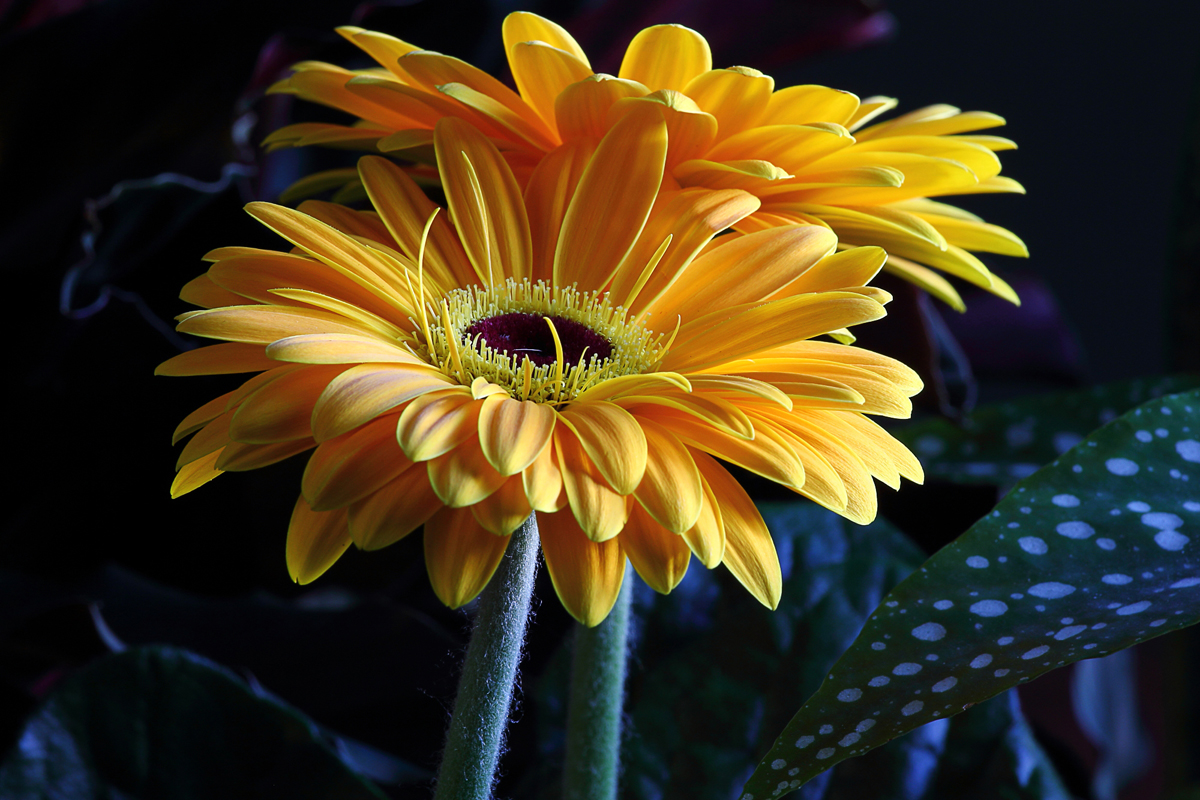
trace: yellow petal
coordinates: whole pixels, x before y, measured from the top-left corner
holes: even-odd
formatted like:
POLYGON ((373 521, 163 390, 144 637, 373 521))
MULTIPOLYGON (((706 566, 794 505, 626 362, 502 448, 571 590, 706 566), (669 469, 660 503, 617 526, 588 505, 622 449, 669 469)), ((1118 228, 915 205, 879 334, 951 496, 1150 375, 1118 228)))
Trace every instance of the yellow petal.
MULTIPOLYGON (((386 159, 375 157, 365 157, 359 161, 359 172, 369 197, 391 234, 410 258, 415 262, 419 253, 421 239, 426 222, 438 207, 429 200, 417 184, 398 166, 386 159)), ((430 228, 425 250, 423 269, 443 286, 466 286, 475 280, 475 274, 447 214, 439 214, 430 228)))
POLYGON ((705 39, 695 31, 680 25, 657 25, 642 30, 632 40, 625 54, 619 73, 619 78, 635 80, 647 86, 652 91, 663 89, 684 91, 689 82, 701 74, 712 69, 711 51, 705 39))
POLYGON ((799 85, 785 88, 773 93, 759 125, 800 125, 818 122, 834 123, 849 126, 860 106, 859 98, 852 93, 817 85, 799 85))
POLYGON ((453 383, 441 373, 434 370, 396 364, 365 364, 352 367, 331 381, 313 409, 312 420, 313 435, 319 441, 324 441, 346 432, 393 408, 431 391, 448 388, 453 383))
POLYGON ((806 415, 778 413, 773 409, 763 412, 782 424, 786 423, 788 429, 799 436, 811 447, 828 461, 845 487, 846 501, 844 515, 856 523, 867 524, 874 520, 877 513, 877 496, 870 471, 856 452, 834 433, 815 424, 806 415))
POLYGON ((380 32, 368 30, 354 26, 341 26, 335 29, 343 37, 364 51, 399 79, 404 80, 407 75, 398 67, 397 60, 403 55, 419 48, 400 39, 380 32))
POLYGON ((772 229, 737 237, 737 240, 700 257, 685 271, 668 293, 648 310, 668 319, 678 314, 689 320, 719 309, 765 300, 795 281, 824 257, 833 253, 837 245, 837 236, 823 227, 808 225, 772 229))
POLYGON ((554 432, 554 447, 561 473, 564 489, 573 514, 581 529, 594 541, 601 542, 616 536, 624 525, 627 517, 627 508, 625 498, 610 487, 573 432, 565 425, 557 425, 554 432))
POLYGON ((953 285, 938 273, 912 261, 890 254, 885 262, 884 271, 897 276, 938 298, 957 311, 962 312, 966 310, 965 303, 953 285))
POLYGON ((655 395, 631 395, 615 400, 622 407, 627 408, 644 405, 659 406, 678 410, 690 415, 718 429, 738 437, 749 440, 754 438, 753 426, 744 412, 734 404, 714 395, 685 394, 677 392, 663 392, 655 395))
POLYGON ((456 100, 464 105, 489 118, 505 129, 507 135, 503 138, 509 140, 519 148, 525 150, 546 151, 561 144, 559 137, 551 132, 547 132, 547 123, 541 120, 537 112, 527 106, 520 112, 515 112, 493 97, 462 84, 452 82, 440 85, 436 88, 443 94, 456 100))
POLYGON ((624 578, 626 558, 618 537, 599 542, 591 540, 579 527, 571 514, 564 511, 556 514, 542 514, 537 517, 544 560, 556 592, 566 610, 577 620, 588 627, 594 627, 604 620, 615 603, 624 578))
MULTIPOLYGON (((686 447, 669 431, 651 420, 645 417, 637 419, 647 440, 648 457, 645 474, 634 493, 635 498, 655 522, 673 534, 683 533, 697 524, 703 506, 703 489, 698 471, 686 447)), ((630 555, 636 569, 639 563, 630 555)))
POLYGON ((509 541, 508 537, 495 536, 482 528, 466 508, 447 508, 433 515, 425 524, 424 547, 426 566, 434 592, 443 603, 451 608, 459 608, 474 599, 487 584, 499 565, 509 541))
POLYGON ((724 556, 725 546, 725 536, 719 503, 707 481, 701 476, 703 491, 703 503, 700 516, 692 528, 683 533, 682 537, 692 551, 705 567, 711 569, 720 564, 724 556))
POLYGON ((244 343, 265 345, 286 337, 309 334, 336 333, 367 335, 373 334, 369 329, 340 315, 316 309, 256 305, 227 307, 193 312, 179 323, 177 331, 204 337, 244 343))
POLYGON ((366 551, 385 547, 401 539, 423 524, 443 506, 432 490, 425 467, 416 464, 400 474, 378 490, 349 506, 349 527, 355 544, 366 551))
POLYGON ((570 54, 585 64, 590 69, 590 64, 583 50, 574 39, 564 28, 549 20, 530 12, 516 11, 507 15, 502 25, 502 34, 506 53, 510 53, 517 44, 524 42, 542 42, 570 54))
POLYGON ((678 389, 690 393, 692 389, 690 382, 679 373, 655 372, 651 373, 618 376, 599 383, 576 396, 575 400, 579 402, 616 399, 629 395, 650 394, 662 390, 678 389))
POLYGON ((301 496, 295 505, 288 529, 286 549, 286 558, 289 574, 293 580, 300 584, 310 583, 327 571, 349 546, 351 542, 347 522, 347 513, 345 509, 323 512, 313 511, 301 496))
POLYGON ((438 123, 435 134, 439 170, 453 219, 461 240, 480 280, 486 285, 492 285, 508 277, 519 279, 529 276, 531 253, 529 225, 521 192, 511 171, 492 143, 469 124, 456 119, 444 119, 438 123))
POLYGON ((470 507, 472 513, 479 524, 489 532, 501 536, 507 536, 516 530, 529 516, 533 511, 527 499, 521 476, 515 475, 506 480, 497 491, 470 507))
POLYGON ((779 125, 757 126, 736 134, 714 146, 705 156, 709 161, 721 162, 754 159, 765 160, 789 172, 796 171, 817 160, 855 144, 853 137, 840 125, 821 124, 817 125, 779 125))
POLYGON ((549 130, 555 130, 555 102, 559 94, 568 86, 591 76, 592 71, 586 62, 567 52, 542 42, 527 41, 517 43, 508 48, 508 56, 514 79, 521 95, 532 106, 549 130))
POLYGON ((594 143, 590 139, 582 138, 569 141, 544 157, 532 173, 526 188, 524 198, 529 219, 532 251, 532 281, 549 280, 553 277, 553 264, 563 220, 572 197, 594 150, 594 143))
POLYGON ((452 508, 465 507, 481 501, 497 490, 504 484, 506 477, 497 472, 487 461, 480 448, 478 437, 474 436, 443 455, 426 462, 429 480, 439 499, 446 505, 452 508))
POLYGON ((817 292, 835 291, 842 288, 863 286, 873 279, 884 266, 888 256, 882 247, 852 247, 823 258, 806 271, 794 282, 770 298, 817 292))
POLYGON ((405 348, 372 337, 344 334, 312 334, 285 338, 268 345, 267 354, 276 361, 310 364, 401 363, 428 366, 405 348))
POLYGON ((390 415, 375 420, 353 431, 322 443, 313 454, 306 467, 301 484, 303 495, 314 510, 322 511, 349 505, 376 491, 408 469, 413 463, 404 455, 396 441, 396 415, 390 415))
POLYGON ((774 185, 793 177, 790 173, 766 160, 756 159, 722 162, 700 159, 682 162, 672 170, 672 175, 683 187, 702 186, 712 189, 739 189, 757 194, 765 193, 774 185))
POLYGON ((614 103, 624 98, 645 96, 648 92, 646 87, 634 81, 620 80, 608 75, 598 74, 570 86, 560 93, 555 103, 555 117, 562 140, 585 139, 600 140, 608 130, 609 112, 614 103))
POLYGON ((212 280, 211 276, 204 274, 190 281, 181 289, 179 297, 186 303, 206 309, 234 305, 240 305, 245 303, 246 298, 219 285, 212 280))
POLYGON ((415 462, 426 461, 449 452, 476 434, 479 415, 483 403, 473 400, 469 393, 458 391, 449 391, 425 394, 409 403, 400 416, 396 436, 406 455, 415 462))
POLYGON ((182 439, 203 427, 229 409, 229 401, 235 393, 229 392, 208 402, 185 417, 173 432, 172 444, 176 444, 182 439))
POLYGON ((635 97, 617 100, 609 110, 607 119, 609 128, 630 111, 645 104, 654 104, 662 114, 667 127, 668 149, 666 159, 666 168, 669 173, 680 163, 704 156, 718 135, 718 123, 716 117, 704 112, 692 99, 679 92, 668 90, 659 90, 643 97, 635 97))
POLYGON ((482 403, 478 419, 478 430, 483 453, 495 469, 503 475, 515 475, 530 466, 547 447, 555 426, 556 414, 552 407, 530 401, 519 401, 502 394, 493 394, 482 403))
POLYGON ((755 438, 751 440, 742 439, 715 428, 694 417, 679 411, 663 408, 637 407, 638 417, 647 416, 669 430, 692 448, 709 453, 783 485, 796 488, 804 485, 805 477, 803 464, 789 444, 772 431, 755 431, 755 438))
POLYGON ((1028 257, 1028 250, 1024 243, 1014 234, 1006 229, 980 221, 958 219, 947 216, 923 213, 917 216, 934 226, 949 244, 956 245, 966 250, 987 252, 1022 257, 1028 257))
POLYGON ((769 532, 756 507, 744 490, 720 464, 705 455, 696 453, 697 465, 718 501, 725 537, 725 549, 723 562, 752 595, 771 610, 777 608, 782 593, 782 576, 777 554, 769 532))
POLYGON ((644 104, 621 119, 603 139, 585 170, 565 215, 554 259, 554 283, 560 287, 579 281, 596 287, 607 284, 641 231, 661 183, 667 146, 666 129, 661 113, 651 104, 644 104))
POLYGON ((659 524, 638 504, 634 503, 631 508, 629 520, 618 539, 635 570, 650 587, 661 594, 668 594, 684 578, 691 556, 691 552, 685 540, 679 535, 668 530, 659 524))
POLYGON ((760 201, 751 194, 738 190, 708 190, 701 187, 679 191, 661 193, 641 234, 614 278, 611 294, 636 314, 640 314, 666 292, 716 234, 734 225, 758 209, 760 201), (669 235, 672 241, 652 273, 647 277, 641 289, 634 295, 636 285, 654 253, 669 235))
POLYGON ((215 467, 215 463, 220 456, 222 451, 219 449, 180 468, 171 486, 170 493, 172 499, 180 497, 198 488, 222 474, 222 470, 215 467))
POLYGON ((182 353, 169 359, 156 367, 154 375, 175 376, 231 374, 263 371, 279 366, 278 362, 265 355, 265 349, 261 344, 227 343, 199 348, 182 353))
POLYGON ((571 427, 590 459, 613 489, 621 495, 631 494, 643 478, 647 461, 647 442, 641 426, 635 418, 620 406, 605 401, 581 402, 575 401, 559 413, 562 420, 571 427))
MULTIPOLYGON (((330 65, 320 65, 315 69, 307 69, 292 75, 286 81, 287 93, 349 113, 389 130, 423 127, 419 119, 408 115, 410 109, 392 103, 380 102, 379 98, 364 97, 354 91, 351 81, 356 80, 354 72, 330 65)), ((398 82, 388 77, 387 82, 402 86, 398 82)))
POLYGON ((252 444, 233 442, 224 447, 216 463, 217 468, 226 471, 247 471, 271 465, 316 447, 316 442, 310 436, 294 440, 263 444, 252 444))
POLYGON ((562 477, 558 464, 552 439, 530 466, 522 472, 522 482, 530 505, 534 510, 550 513, 559 511, 566 503, 562 477))
POLYGON ((861 101, 857 110, 845 124, 849 131, 854 132, 876 117, 896 107, 898 103, 897 99, 881 96, 871 96, 861 101))
POLYGON ((861 141, 904 135, 941 135, 962 133, 1001 126, 1005 124, 1004 118, 989 112, 970 112, 960 113, 956 107, 941 105, 918 109, 885 122, 861 130, 856 133, 856 138, 861 141))
POLYGON ((886 315, 883 306, 872 300, 846 291, 810 294, 736 307, 711 313, 693 320, 683 326, 672 349, 663 360, 662 369, 678 371, 697 370, 726 361, 749 356, 775 346, 808 338, 837 329, 878 319, 886 315))
POLYGON ((774 88, 774 80, 758 71, 743 67, 735 67, 730 69, 711 70, 701 74, 691 80, 683 91, 703 109, 717 118, 719 125, 719 138, 724 139, 743 130, 756 126, 765 113, 774 88))
POLYGON ((230 436, 236 441, 247 443, 268 443, 292 440, 310 436, 313 410, 323 392, 346 369, 342 365, 306 367, 289 372, 266 384, 246 398, 233 416, 230 427, 230 436))

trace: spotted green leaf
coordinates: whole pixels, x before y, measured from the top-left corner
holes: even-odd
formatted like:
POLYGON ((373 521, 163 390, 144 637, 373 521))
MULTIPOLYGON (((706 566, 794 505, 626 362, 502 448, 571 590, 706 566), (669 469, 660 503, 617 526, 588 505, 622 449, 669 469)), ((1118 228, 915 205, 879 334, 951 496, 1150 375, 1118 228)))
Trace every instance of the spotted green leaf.
POLYGON ((980 407, 960 425, 943 419, 930 419, 897 429, 895 435, 913 450, 921 460, 927 476, 958 483, 1008 485, 1028 476, 1078 443, 1091 431, 1148 400, 1200 387, 1200 375, 1181 375, 1151 379, 1141 379, 1111 384, 1087 390, 1048 394, 980 407))
POLYGON ((995 509, 888 594, 818 690, 792 718, 746 784, 742 800, 777 798, 842 760, 860 754, 931 721, 941 719, 1057 667, 1118 650, 1200 620, 1200 542, 1191 542, 1190 532, 1200 529, 1200 390, 1149 402, 1106 426, 1018 485, 995 509))

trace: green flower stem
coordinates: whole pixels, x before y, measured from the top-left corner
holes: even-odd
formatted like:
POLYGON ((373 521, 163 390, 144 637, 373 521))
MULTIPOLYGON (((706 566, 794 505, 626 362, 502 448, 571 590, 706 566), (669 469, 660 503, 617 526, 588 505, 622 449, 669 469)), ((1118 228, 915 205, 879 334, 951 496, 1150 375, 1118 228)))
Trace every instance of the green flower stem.
POLYGON ((625 577, 615 605, 607 618, 595 628, 576 626, 568 708, 566 750, 564 776, 564 800, 616 800, 620 762, 621 722, 627 666, 627 646, 633 580, 627 563, 625 577))
POLYGON ((487 800, 490 796, 507 722, 528 620, 536 570, 539 540, 535 514, 531 515, 512 536, 500 565, 480 596, 478 611, 467 652, 447 736, 445 749, 434 796, 435 800, 487 800))

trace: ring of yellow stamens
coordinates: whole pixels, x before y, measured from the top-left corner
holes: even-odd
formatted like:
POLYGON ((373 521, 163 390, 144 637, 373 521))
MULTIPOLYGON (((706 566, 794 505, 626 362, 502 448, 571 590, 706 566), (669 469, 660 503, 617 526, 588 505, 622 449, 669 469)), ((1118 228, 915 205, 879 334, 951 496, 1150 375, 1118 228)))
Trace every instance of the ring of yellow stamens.
POLYGON ((575 286, 553 287, 544 282, 510 280, 492 287, 472 287, 450 291, 440 304, 422 310, 427 339, 427 359, 445 373, 467 386, 479 376, 506 389, 512 397, 557 405, 567 403, 591 386, 614 377, 653 371, 665 353, 664 334, 656 334, 630 318, 623 307, 614 307, 605 292, 580 293, 575 286), (494 348, 479 335, 471 336, 467 330, 478 322, 508 314, 529 314, 543 317, 555 342, 554 361, 539 366, 518 352, 510 353, 494 348), (569 320, 584 326, 612 345, 606 358, 584 352, 576 363, 566 363, 559 330, 554 326, 554 319, 569 320))

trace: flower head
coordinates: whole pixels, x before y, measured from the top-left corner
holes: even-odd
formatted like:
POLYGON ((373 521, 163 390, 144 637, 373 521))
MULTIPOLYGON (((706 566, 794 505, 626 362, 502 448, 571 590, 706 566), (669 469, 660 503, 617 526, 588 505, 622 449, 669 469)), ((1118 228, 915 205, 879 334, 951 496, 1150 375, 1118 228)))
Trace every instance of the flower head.
POLYGON ((432 585, 443 602, 456 608, 472 599, 492 576, 512 532, 536 510, 544 559, 564 607, 587 625, 602 621, 616 599, 627 558, 651 587, 667 593, 681 580, 692 555, 710 568, 722 563, 764 604, 777 605, 782 579, 771 538, 753 504, 717 458, 768 477, 860 523, 876 515, 874 477, 896 487, 901 476, 920 480, 920 464, 866 415, 907 416, 920 380, 899 362, 860 349, 812 338, 883 316, 887 293, 865 285, 886 258, 877 247, 835 253, 836 237, 822 226, 783 226, 737 237, 715 235, 757 211, 760 201, 740 189, 687 188, 660 192, 668 154, 667 125, 656 109, 640 105, 614 125, 574 170, 537 169, 523 194, 500 150, 468 123, 451 117, 436 122, 432 140, 449 207, 443 214, 399 167, 382 157, 364 156, 358 168, 374 212, 310 201, 297 210, 254 202, 249 213, 296 246, 291 253, 232 247, 212 251, 209 271, 186 286, 182 296, 202 309, 182 315, 178 330, 226 342, 182 354, 159 366, 160 375, 259 373, 184 419, 176 438, 194 434, 181 455, 173 495, 185 494, 225 471, 254 469, 312 449, 288 533, 287 562, 293 579, 308 583, 329 568, 352 543, 368 551, 391 544, 424 524, 424 553, 432 585))
MULTIPOLYGON (((1001 175, 997 152, 1015 147, 1010 140, 977 132, 1005 124, 999 116, 936 104, 878 123, 875 118, 897 106, 892 98, 866 98, 822 86, 802 85, 776 90, 772 78, 746 66, 714 70, 708 44, 700 34, 680 25, 658 25, 643 30, 631 41, 617 76, 594 74, 585 53, 563 28, 537 15, 516 11, 503 22, 504 45, 518 92, 466 63, 377 32, 346 26, 338 31, 382 66, 353 72, 321 62, 304 62, 272 89, 348 112, 359 119, 353 126, 307 123, 288 126, 267 138, 268 146, 326 145, 374 150, 418 161, 426 157, 436 121, 447 116, 469 121, 497 144, 521 186, 547 157, 564 164, 579 163, 617 121, 634 108, 650 105, 659 110, 670 132, 664 188, 740 189, 760 199, 762 207, 736 224, 741 233, 792 223, 820 224, 836 232, 843 246, 883 245, 891 256, 884 267, 962 310, 960 295, 938 271, 953 275, 1016 302, 1016 294, 971 252, 1027 256, 1025 245, 1010 232, 932 197, 989 192, 1024 192, 1018 183, 1001 175)), ((305 180, 308 188, 327 186, 330 176, 305 180)), ((334 173, 334 185, 347 179, 334 173)))

